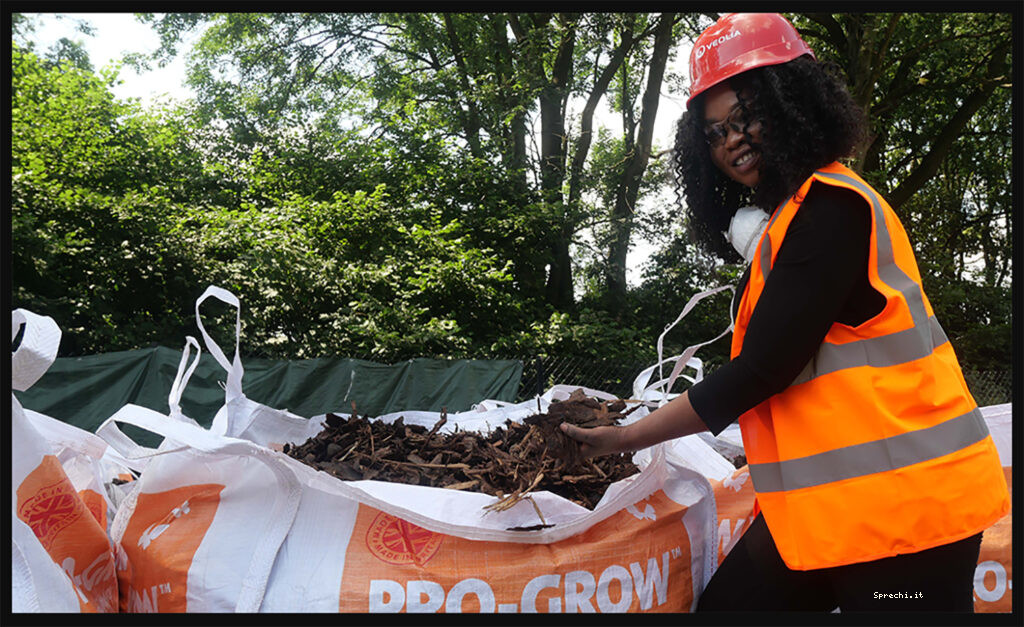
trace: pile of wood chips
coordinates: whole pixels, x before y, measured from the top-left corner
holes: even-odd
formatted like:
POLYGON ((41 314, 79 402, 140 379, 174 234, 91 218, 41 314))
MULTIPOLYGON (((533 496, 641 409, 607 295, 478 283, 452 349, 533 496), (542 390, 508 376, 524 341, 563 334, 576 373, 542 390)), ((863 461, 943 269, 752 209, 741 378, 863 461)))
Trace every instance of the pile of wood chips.
MULTIPOLYGON (((498 511, 510 508, 536 490, 547 490, 590 509, 594 508, 610 484, 640 472, 627 453, 590 459, 581 458, 578 443, 562 433, 558 424, 566 422, 584 427, 615 425, 629 413, 623 400, 601 401, 588 397, 579 388, 566 400, 551 403, 547 412, 528 417, 521 423, 509 421, 487 434, 472 432, 437 433, 446 422, 445 412, 431 430, 418 425, 406 425, 401 418, 389 424, 360 417, 354 412, 348 420, 328 413, 325 429, 301 445, 284 447, 284 453, 313 467, 344 480, 377 480, 462 490, 474 490, 495 496, 501 499, 487 508, 498 511)), ((524 530, 547 527, 540 515, 542 524, 524 530)))

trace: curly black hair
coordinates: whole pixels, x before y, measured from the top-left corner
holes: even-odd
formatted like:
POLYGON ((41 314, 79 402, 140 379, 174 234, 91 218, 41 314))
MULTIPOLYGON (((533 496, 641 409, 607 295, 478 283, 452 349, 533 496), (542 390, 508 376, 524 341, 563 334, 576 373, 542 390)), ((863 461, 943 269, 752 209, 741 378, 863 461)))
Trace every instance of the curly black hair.
POLYGON ((761 168, 758 185, 753 190, 728 178, 713 164, 704 131, 704 94, 697 95, 677 124, 672 159, 678 198, 685 207, 690 235, 702 248, 728 262, 738 262, 742 259, 723 236, 736 210, 745 204, 761 207, 770 213, 791 194, 817 169, 852 153, 862 138, 865 128, 864 113, 854 102, 835 64, 818 62, 807 55, 785 63, 753 69, 728 79, 748 123, 761 122, 761 143, 756 143, 746 134, 751 147, 761 154, 761 168))

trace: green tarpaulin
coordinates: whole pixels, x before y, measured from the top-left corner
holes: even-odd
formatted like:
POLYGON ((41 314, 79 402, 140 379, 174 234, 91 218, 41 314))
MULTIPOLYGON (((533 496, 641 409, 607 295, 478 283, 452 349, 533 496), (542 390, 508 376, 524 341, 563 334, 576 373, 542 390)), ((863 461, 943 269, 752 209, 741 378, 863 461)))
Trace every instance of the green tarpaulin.
MULTIPOLYGON (((360 415, 374 416, 406 410, 461 412, 470 409, 472 405, 486 399, 515 401, 522 373, 522 363, 512 360, 452 360, 414 359, 391 365, 353 359, 332 358, 286 361, 253 358, 244 360, 243 393, 250 399, 276 409, 284 409, 307 418, 329 412, 350 413, 353 400, 360 415)), ((81 357, 58 358, 40 380, 27 391, 14 393, 23 406, 92 432, 125 404, 132 403, 164 413, 169 412, 168 395, 181 359, 181 351, 160 347, 81 357)), ((211 355, 204 353, 182 396, 181 406, 183 413, 208 427, 225 400, 223 386, 227 374, 211 355)), ((124 429, 142 445, 155 446, 160 437, 129 428, 124 429)))

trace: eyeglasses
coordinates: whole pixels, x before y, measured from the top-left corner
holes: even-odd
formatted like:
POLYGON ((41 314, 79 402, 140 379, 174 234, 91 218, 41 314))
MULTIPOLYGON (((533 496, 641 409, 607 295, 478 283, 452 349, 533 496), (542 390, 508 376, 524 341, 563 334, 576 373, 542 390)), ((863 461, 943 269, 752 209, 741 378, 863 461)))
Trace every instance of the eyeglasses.
POLYGON ((717 147, 726 139, 731 131, 742 133, 757 122, 751 124, 741 108, 738 106, 731 111, 729 115, 724 121, 706 126, 704 130, 706 140, 710 147, 717 147))

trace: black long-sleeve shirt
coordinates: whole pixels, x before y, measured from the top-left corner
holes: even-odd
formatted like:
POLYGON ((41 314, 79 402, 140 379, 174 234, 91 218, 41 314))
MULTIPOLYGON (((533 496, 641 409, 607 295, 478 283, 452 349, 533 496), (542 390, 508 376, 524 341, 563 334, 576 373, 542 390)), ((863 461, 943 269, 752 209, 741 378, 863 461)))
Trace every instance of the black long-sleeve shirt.
MULTIPOLYGON (((689 396, 692 406, 712 433, 717 435, 743 413, 787 387, 811 359, 834 322, 856 326, 881 312, 886 300, 868 281, 868 259, 872 209, 859 194, 850 190, 814 182, 789 227, 748 325, 741 354, 690 388, 689 396)), ((735 308, 749 278, 749 265, 738 286, 735 308)))

